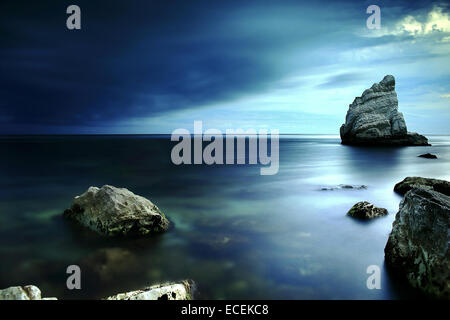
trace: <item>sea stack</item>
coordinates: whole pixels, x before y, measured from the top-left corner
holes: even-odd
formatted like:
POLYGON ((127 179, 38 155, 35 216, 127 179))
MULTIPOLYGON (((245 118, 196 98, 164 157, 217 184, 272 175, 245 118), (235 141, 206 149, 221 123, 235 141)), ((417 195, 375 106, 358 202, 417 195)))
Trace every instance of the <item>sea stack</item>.
POLYGON ((348 110, 345 123, 340 127, 340 133, 342 144, 351 145, 368 145, 417 146, 429 146, 427 138, 419 134, 407 131, 407 127, 402 113, 398 112, 398 102, 397 95, 395 91, 395 78, 391 75, 387 75, 378 83, 374 83, 371 88, 365 90, 361 97, 356 97, 348 110))

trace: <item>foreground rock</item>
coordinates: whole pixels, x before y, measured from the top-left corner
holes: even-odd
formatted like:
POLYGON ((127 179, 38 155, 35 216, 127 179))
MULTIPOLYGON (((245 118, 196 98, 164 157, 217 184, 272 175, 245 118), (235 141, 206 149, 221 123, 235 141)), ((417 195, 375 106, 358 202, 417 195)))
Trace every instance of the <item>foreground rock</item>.
POLYGON ((101 234, 109 236, 128 235, 146 235, 167 230, 169 225, 169 222, 157 206, 148 200, 140 196, 136 195, 124 188, 118 188, 106 185, 101 188, 90 187, 83 195, 75 197, 72 207, 64 211, 64 216, 77 222, 101 234))
POLYGON ((399 193, 403 195, 405 194, 410 190, 416 187, 421 187, 436 191, 444 194, 450 197, 450 182, 444 180, 427 178, 417 177, 407 177, 402 181, 396 184, 394 188, 394 191, 399 193))
POLYGON ((38 287, 31 285, 25 286, 16 286, 7 288, 0 291, 0 300, 56 300, 56 298, 42 298, 40 289, 38 287))
POLYGON ((327 187, 323 187, 319 190, 326 191, 330 191, 344 189, 354 189, 358 190, 367 189, 367 186, 365 185, 357 185, 339 184, 341 185, 327 187))
POLYGON ((420 157, 430 159, 435 159, 439 158, 435 155, 430 153, 425 153, 427 154, 422 154, 417 157, 420 157))
POLYGON ((367 219, 372 219, 378 217, 387 215, 388 213, 387 209, 377 207, 370 203, 366 201, 362 201, 364 202, 359 202, 354 205, 348 212, 347 215, 348 215, 354 218, 366 220, 367 219))
POLYGON ((122 293, 106 298, 106 300, 192 300, 194 292, 195 286, 193 281, 189 280, 186 280, 179 283, 173 283, 161 284, 153 286, 139 290, 122 293))
POLYGON ((399 146, 403 145, 420 146, 424 146, 429 145, 427 138, 416 133, 407 132, 407 127, 402 113, 398 112, 398 102, 397 95, 395 91, 395 78, 391 75, 386 75, 381 82, 373 84, 371 88, 364 91, 361 97, 356 97, 348 110, 345 123, 340 127, 340 133, 342 144, 357 145, 388 145, 399 146))
POLYGON ((450 299, 450 253, 448 248, 450 239, 450 197, 435 191, 419 187, 408 191, 400 204, 400 209, 393 224, 393 228, 385 248, 385 257, 387 265, 393 270, 406 279, 413 286, 433 298, 450 299))

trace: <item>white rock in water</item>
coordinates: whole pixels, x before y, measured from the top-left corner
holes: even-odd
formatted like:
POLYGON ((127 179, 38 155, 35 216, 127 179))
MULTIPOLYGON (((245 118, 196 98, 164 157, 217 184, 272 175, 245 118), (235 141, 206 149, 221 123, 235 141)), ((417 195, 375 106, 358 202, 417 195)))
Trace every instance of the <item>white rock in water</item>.
POLYGON ((91 187, 82 195, 75 197, 72 207, 64 211, 64 216, 77 222, 101 234, 110 236, 125 235, 145 235, 168 230, 169 222, 159 208, 146 198, 139 196, 124 188, 118 188, 106 185, 101 188, 91 187))
POLYGON ((106 300, 192 300, 193 298, 194 285, 193 281, 187 280, 178 283, 171 283, 161 284, 153 286, 139 290, 122 293, 108 297, 106 300))
POLYGON ((398 112, 398 102, 397 95, 395 91, 395 78, 391 75, 387 75, 378 83, 373 84, 371 88, 364 91, 361 97, 356 97, 347 112, 345 124, 342 125, 340 131, 341 139, 343 144, 368 145, 429 145, 427 138, 416 133, 407 132, 407 127, 402 113, 398 112))
POLYGON ((16 286, 7 288, 0 291, 0 300, 56 300, 56 298, 41 298, 41 292, 39 288, 33 285, 28 285, 26 286, 16 286))

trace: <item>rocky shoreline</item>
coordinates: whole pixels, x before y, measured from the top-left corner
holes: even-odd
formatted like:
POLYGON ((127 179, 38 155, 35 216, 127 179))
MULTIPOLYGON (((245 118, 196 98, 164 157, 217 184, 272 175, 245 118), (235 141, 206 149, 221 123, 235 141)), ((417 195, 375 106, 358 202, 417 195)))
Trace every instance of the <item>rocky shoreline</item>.
MULTIPOLYGON (((400 279, 407 281, 410 285, 429 297, 436 299, 450 299, 450 253, 449 249, 450 237, 450 181, 418 177, 408 177, 395 185, 394 191, 405 196, 400 203, 385 249, 385 259, 388 269, 400 279)), ((350 217, 361 220, 368 220, 387 215, 388 211, 383 208, 379 208, 366 201, 362 201, 355 204, 346 214, 350 217)))
POLYGON ((194 293, 195 289, 195 283, 191 280, 185 280, 178 283, 166 283, 154 285, 149 287, 134 291, 127 292, 114 295, 106 298, 105 300, 193 300, 194 293))
POLYGON ((24 286, 15 286, 0 290, 0 300, 57 300, 57 298, 43 298, 41 292, 39 288, 33 285, 28 285, 24 286))
MULTIPOLYGON (((116 294, 103 299, 104 300, 193 300, 196 286, 192 280, 184 280, 179 282, 172 282, 159 284, 147 287, 142 289, 116 294)), ((59 300, 55 297, 49 298, 43 298, 41 294, 41 290, 37 287, 33 285, 29 285, 25 286, 16 286, 0 290, 0 300, 59 300)))

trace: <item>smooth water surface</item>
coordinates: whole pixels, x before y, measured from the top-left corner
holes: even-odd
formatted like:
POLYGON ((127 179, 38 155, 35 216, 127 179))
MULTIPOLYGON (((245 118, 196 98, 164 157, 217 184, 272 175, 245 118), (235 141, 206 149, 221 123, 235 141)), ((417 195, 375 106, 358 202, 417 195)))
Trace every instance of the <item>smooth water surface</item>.
POLYGON ((401 197, 393 192, 393 186, 407 176, 419 176, 450 179, 450 136, 429 136, 432 147, 366 148, 341 145, 337 136, 281 136, 280 143, 280 169, 276 176, 260 176, 260 165, 172 165, 169 153, 174 144, 168 136, 0 136, 0 288, 16 285, 34 284, 41 288, 44 295, 67 299, 80 298, 94 299, 160 282, 191 278, 198 284, 198 298, 227 299, 391 299, 418 297, 385 272, 383 252, 401 197), (124 187, 151 200, 164 212, 172 223, 172 227, 167 233, 143 239, 107 239, 66 221, 60 216, 71 204, 73 197, 82 193, 90 186, 101 186, 105 184, 124 187), (353 204, 364 199, 389 210, 389 216, 359 223, 345 214, 353 204), (82 268, 82 290, 66 290, 66 267, 74 263, 82 268), (368 265, 378 265, 381 269, 381 290, 367 290, 368 265), (340 184, 363 184, 369 187, 365 190, 344 190, 322 191, 321 187, 332 187, 340 184), (418 158, 419 154, 428 152, 438 154, 438 160, 418 158))

